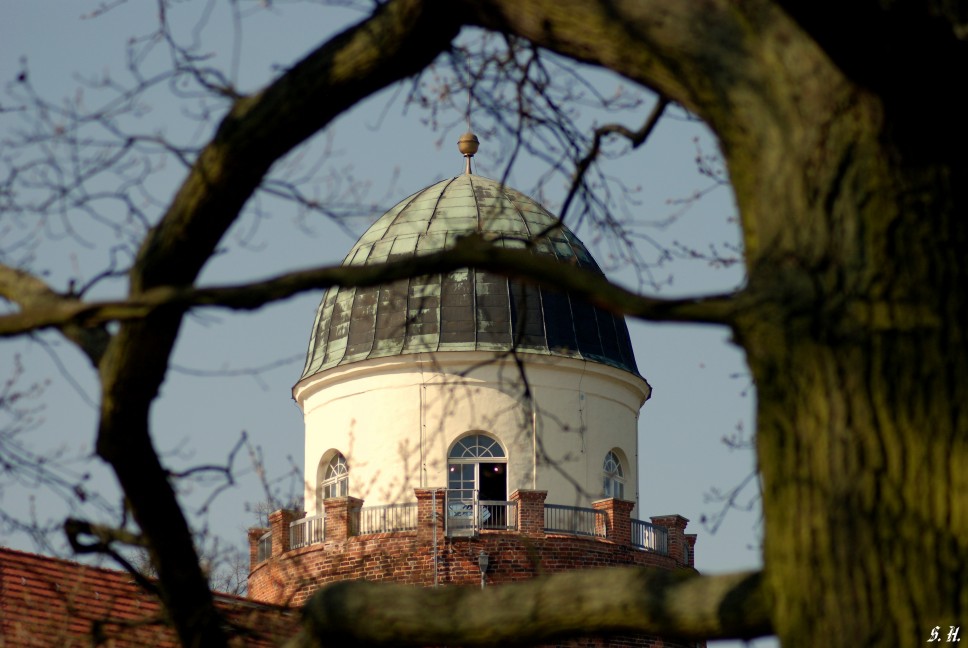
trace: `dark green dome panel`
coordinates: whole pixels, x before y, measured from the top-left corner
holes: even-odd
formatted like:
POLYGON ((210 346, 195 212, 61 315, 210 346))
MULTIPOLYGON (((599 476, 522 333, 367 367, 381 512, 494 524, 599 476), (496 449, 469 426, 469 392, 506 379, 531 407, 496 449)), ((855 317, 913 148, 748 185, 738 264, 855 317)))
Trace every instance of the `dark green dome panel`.
MULTIPOLYGON (((490 272, 464 269, 455 272, 410 278, 374 287, 329 289, 318 308, 302 378, 333 367, 367 359, 434 351, 516 351, 591 360, 638 374, 625 320, 567 293, 510 280, 490 272)), ((343 265, 372 265, 439 251, 453 245, 458 237, 473 233, 487 234, 509 248, 519 248, 542 234, 531 250, 601 274, 601 270, 580 240, 543 207, 522 194, 487 178, 466 174, 430 186, 399 203, 374 223, 348 253, 343 265)))

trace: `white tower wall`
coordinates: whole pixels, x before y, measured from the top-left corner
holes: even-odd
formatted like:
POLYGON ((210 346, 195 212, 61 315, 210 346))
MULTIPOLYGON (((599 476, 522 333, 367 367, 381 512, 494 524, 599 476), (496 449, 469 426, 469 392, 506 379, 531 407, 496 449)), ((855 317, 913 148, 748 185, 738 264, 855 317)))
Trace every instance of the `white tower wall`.
POLYGON ((292 391, 305 417, 305 457, 306 511, 311 515, 320 512, 320 465, 337 451, 344 454, 349 471, 349 494, 374 505, 412 501, 414 487, 448 487, 448 452, 457 440, 471 433, 484 433, 500 441, 507 460, 507 494, 517 489, 548 490, 548 503, 586 506, 602 496, 603 460, 613 449, 623 462, 625 499, 637 502, 638 411, 649 395, 648 383, 631 373, 594 362, 562 357, 521 354, 534 407, 526 398, 526 385, 514 361, 486 352, 461 351, 414 354, 367 360, 332 368, 303 379, 292 391))

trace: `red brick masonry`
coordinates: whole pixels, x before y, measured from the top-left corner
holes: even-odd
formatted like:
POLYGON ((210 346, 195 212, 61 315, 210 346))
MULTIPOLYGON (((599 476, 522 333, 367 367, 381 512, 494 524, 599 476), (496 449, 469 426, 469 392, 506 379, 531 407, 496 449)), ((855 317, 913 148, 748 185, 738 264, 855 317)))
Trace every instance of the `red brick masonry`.
MULTIPOLYGON (((545 491, 516 491, 510 498, 518 504, 518 529, 514 531, 482 531, 474 537, 446 538, 444 522, 444 490, 417 489, 417 530, 356 536, 347 521, 347 511, 363 502, 353 498, 326 500, 326 540, 320 543, 289 551, 288 524, 302 515, 294 511, 278 511, 271 516, 272 556, 261 562, 256 562, 256 544, 266 528, 249 531, 252 561, 248 596, 263 602, 299 606, 324 584, 348 580, 390 581, 429 587, 438 584, 474 586, 480 583, 479 555, 483 550, 490 558, 485 583, 493 585, 529 579, 541 574, 608 566, 651 566, 662 569, 692 568, 695 535, 683 534, 688 520, 677 515, 652 518, 654 524, 667 527, 669 536, 669 556, 632 547, 630 514, 634 503, 610 498, 593 503, 595 509, 606 511, 608 538, 553 534, 543 531, 545 491), (437 565, 435 572, 435 528, 437 565)), ((655 637, 638 636, 595 639, 566 644, 573 646, 678 646, 655 637)))
MULTIPOLYGON (((180 644, 174 631, 166 622, 160 602, 157 597, 141 588, 128 573, 0 547, 0 646, 23 648, 89 648, 93 646, 116 648, 133 648, 147 646, 158 648, 177 648, 180 644)), ((280 645, 298 631, 300 619, 297 611, 259 604, 237 596, 216 594, 216 605, 230 622, 230 645, 249 648, 267 648, 280 645)))

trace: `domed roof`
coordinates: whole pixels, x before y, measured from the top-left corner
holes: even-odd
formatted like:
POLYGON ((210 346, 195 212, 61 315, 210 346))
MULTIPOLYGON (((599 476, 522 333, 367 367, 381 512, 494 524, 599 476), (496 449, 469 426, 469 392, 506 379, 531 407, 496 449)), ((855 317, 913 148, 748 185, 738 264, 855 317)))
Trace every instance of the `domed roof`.
MULTIPOLYGON (((374 287, 329 289, 318 308, 302 378, 342 365, 367 359, 436 351, 515 351, 590 360, 638 374, 625 320, 567 293, 514 281, 490 272, 464 268, 455 272, 410 278, 374 287)), ((521 248, 536 235, 545 234, 530 248, 534 254, 552 256, 564 262, 602 273, 582 242, 543 207, 523 194, 490 179, 468 173, 433 184, 402 201, 373 224, 348 253, 343 265, 372 265, 442 250, 453 245, 458 237, 472 233, 482 233, 507 248, 521 248)))

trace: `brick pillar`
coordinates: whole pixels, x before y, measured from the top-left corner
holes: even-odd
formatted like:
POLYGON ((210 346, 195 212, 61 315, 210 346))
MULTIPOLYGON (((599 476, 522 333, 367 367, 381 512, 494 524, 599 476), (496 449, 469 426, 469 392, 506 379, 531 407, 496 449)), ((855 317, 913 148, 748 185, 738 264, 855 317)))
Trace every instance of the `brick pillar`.
POLYGON ((653 524, 665 527, 668 531, 669 555, 680 563, 687 564, 684 548, 686 540, 684 532, 689 520, 680 515, 668 515, 664 516, 654 516, 650 518, 653 524))
POLYGON ((303 512, 292 510, 282 509, 274 512, 269 515, 269 523, 272 536, 271 540, 273 557, 281 556, 290 550, 290 535, 289 530, 291 522, 301 516, 303 512))
POLYGON ((249 529, 248 528, 247 536, 249 547, 249 552, 250 572, 253 571, 258 564, 258 546, 260 538, 270 529, 262 527, 254 527, 249 529))
POLYGON ((438 541, 442 541, 445 533, 445 510, 446 490, 442 488, 435 489, 431 488, 416 488, 414 492, 418 503, 417 522, 417 543, 433 543, 434 528, 436 527, 438 541))
POLYGON ((544 535, 544 506, 548 491, 524 490, 514 490, 510 497, 510 501, 517 502, 518 530, 523 535, 536 537, 544 535))
POLYGON ((697 539, 697 534, 684 534, 684 538, 686 545, 689 549, 688 554, 688 560, 685 562, 691 567, 695 567, 695 546, 697 539))
POLYGON ((364 500, 348 496, 325 499, 323 503, 325 515, 324 532, 326 541, 344 541, 358 533, 358 516, 354 511, 362 506, 364 500))
POLYGON ((595 510, 604 511, 607 517, 607 537, 618 545, 631 546, 632 539, 630 514, 635 505, 634 502, 610 498, 593 502, 592 506, 595 510))

